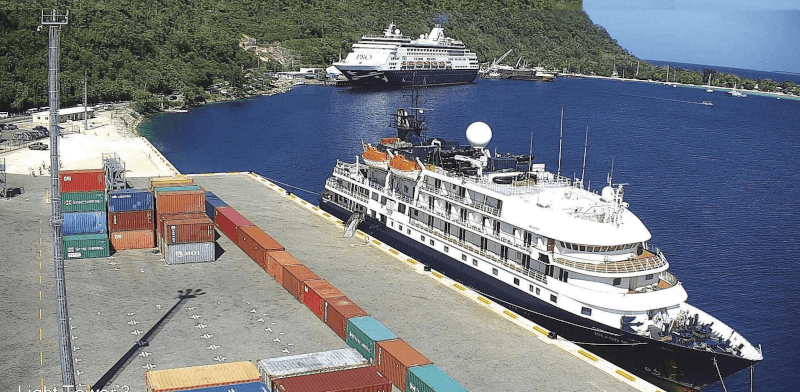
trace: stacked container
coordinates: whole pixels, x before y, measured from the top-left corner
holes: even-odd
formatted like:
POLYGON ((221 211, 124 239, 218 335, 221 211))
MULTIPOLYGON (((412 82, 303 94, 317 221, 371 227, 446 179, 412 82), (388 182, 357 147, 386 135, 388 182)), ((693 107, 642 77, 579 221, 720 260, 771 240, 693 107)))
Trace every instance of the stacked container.
POLYGON ((273 382, 284 378, 356 368, 368 366, 369 364, 355 349, 349 348, 321 352, 274 358, 260 360, 257 363, 258 368, 267 386, 275 391, 273 382))
POLYGON ((397 336, 371 316, 364 316, 360 317, 353 317, 348 320, 346 343, 351 347, 355 348, 366 359, 374 363, 376 342, 397 339, 397 336))
POLYGON ((145 189, 122 189, 108 192, 108 225, 111 244, 116 251, 128 249, 146 249, 155 247, 155 213, 152 193, 145 189))
POLYGON ((160 392, 186 390, 208 387, 257 382, 261 382, 261 377, 253 362, 234 362, 225 364, 201 366, 151 371, 145 373, 146 388, 147 392, 160 392))
POLYGON ((364 367, 359 368, 285 378, 277 380, 273 383, 272 391, 290 392, 392 392, 392 386, 391 382, 380 374, 375 367, 364 367))
POLYGON ((100 169, 94 170, 64 170, 59 173, 60 196, 63 215, 62 233, 64 237, 63 251, 65 259, 70 259, 106 257, 110 255, 106 210, 104 170, 100 169))
POLYGON ((215 257, 214 235, 213 224, 205 214, 206 209, 205 190, 193 183, 190 177, 179 176, 177 177, 161 177, 151 179, 156 208, 156 217, 158 245, 168 264, 179 264, 214 261, 215 257))
POLYGON ((375 365, 379 372, 387 378, 402 391, 407 391, 407 383, 408 373, 410 369, 416 366, 428 365, 433 363, 400 338, 395 340, 381 341, 376 343, 375 365))

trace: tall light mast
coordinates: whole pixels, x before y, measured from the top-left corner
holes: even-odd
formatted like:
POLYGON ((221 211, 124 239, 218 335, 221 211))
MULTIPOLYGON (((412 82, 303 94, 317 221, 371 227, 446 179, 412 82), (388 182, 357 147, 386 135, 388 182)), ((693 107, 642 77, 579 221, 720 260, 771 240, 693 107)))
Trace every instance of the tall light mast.
POLYGON ((58 125, 59 115, 59 84, 58 80, 59 62, 59 35, 61 26, 68 24, 68 11, 62 15, 53 10, 48 15, 42 10, 41 25, 49 27, 48 54, 48 86, 50 113, 49 118, 51 171, 50 189, 52 212, 51 219, 56 291, 56 310, 60 360, 62 379, 62 387, 64 392, 75 391, 75 379, 68 311, 65 281, 62 228, 63 222, 59 184, 59 164, 58 145, 59 129, 58 125))

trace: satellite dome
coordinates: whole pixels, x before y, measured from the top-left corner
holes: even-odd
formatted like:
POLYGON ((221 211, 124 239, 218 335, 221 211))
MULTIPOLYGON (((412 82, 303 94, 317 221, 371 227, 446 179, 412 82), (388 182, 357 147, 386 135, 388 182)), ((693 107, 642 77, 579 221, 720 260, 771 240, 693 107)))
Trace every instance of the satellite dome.
POLYGON ((486 123, 482 122, 474 122, 468 126, 466 132, 466 136, 471 146, 475 148, 482 148, 489 144, 491 140, 492 136, 492 131, 490 127, 486 123))
POLYGON ((614 191, 612 187, 608 186, 607 186, 602 189, 601 194, 601 200, 606 202, 610 202, 613 201, 614 195, 614 191))

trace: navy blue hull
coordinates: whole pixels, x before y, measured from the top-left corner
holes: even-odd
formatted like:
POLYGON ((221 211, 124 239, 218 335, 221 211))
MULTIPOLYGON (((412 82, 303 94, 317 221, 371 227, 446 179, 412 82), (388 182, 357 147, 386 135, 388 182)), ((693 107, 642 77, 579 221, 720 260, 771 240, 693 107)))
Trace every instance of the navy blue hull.
MULTIPOLYGON (((431 252, 430 248, 399 233, 376 220, 369 217, 359 225, 359 229, 413 258, 443 273, 450 278, 486 295, 518 314, 599 355, 609 361, 667 390, 701 389, 720 380, 714 362, 714 357, 724 378, 753 365, 755 362, 730 355, 701 351, 643 337, 612 328, 566 311, 487 276, 483 273, 439 252, 431 252)), ((320 208, 345 221, 350 217, 351 212, 320 196, 320 208)))
POLYGON ((417 85, 445 85, 469 83, 473 82, 477 75, 477 70, 437 69, 393 70, 389 71, 371 70, 353 70, 341 69, 344 76, 350 81, 350 85, 359 87, 364 86, 379 87, 402 86, 412 86, 414 83, 414 76, 416 73, 417 85))

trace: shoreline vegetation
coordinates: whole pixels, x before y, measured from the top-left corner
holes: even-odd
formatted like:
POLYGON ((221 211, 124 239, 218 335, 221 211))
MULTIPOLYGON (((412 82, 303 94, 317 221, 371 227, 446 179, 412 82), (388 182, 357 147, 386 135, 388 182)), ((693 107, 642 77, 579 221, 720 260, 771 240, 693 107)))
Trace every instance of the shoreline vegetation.
MULTIPOLYGON (((130 101, 137 112, 144 114, 199 105, 210 102, 278 93, 292 87, 266 77, 271 72, 296 71, 300 68, 324 68, 348 52, 363 34, 379 34, 393 21, 410 38, 427 32, 436 22, 478 55, 479 62, 488 64, 513 48, 508 64, 519 60, 554 71, 601 76, 620 76, 697 85, 705 84, 712 73, 712 87, 732 88, 798 94, 797 85, 768 80, 751 80, 709 70, 670 69, 668 81, 665 68, 651 65, 620 47, 604 28, 593 23, 582 9, 580 0, 488 0, 474 4, 453 0, 439 0, 432 2, 403 2, 390 6, 380 3, 365 3, 358 0, 321 0, 312 5, 299 2, 255 3, 217 0, 183 3, 166 3, 156 0, 99 0, 68 3, 70 23, 61 29, 60 84, 61 107, 81 104, 84 83, 87 79, 89 104, 130 101)), ((0 16, 0 111, 17 113, 47 105, 47 33, 37 30, 42 10, 59 6, 53 0, 33 0, 24 2, 12 2, 0 16)))

